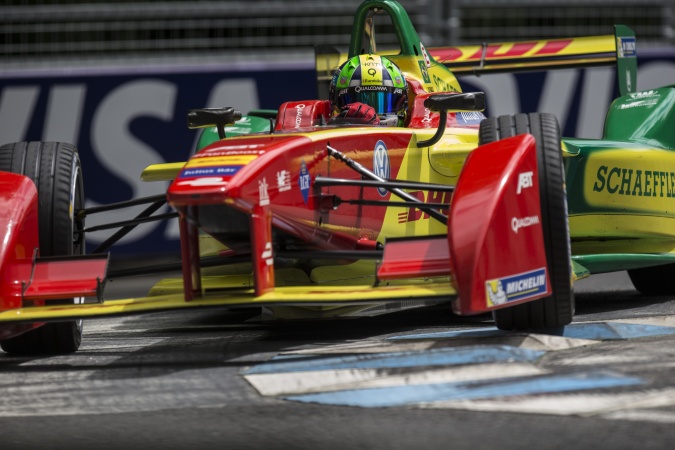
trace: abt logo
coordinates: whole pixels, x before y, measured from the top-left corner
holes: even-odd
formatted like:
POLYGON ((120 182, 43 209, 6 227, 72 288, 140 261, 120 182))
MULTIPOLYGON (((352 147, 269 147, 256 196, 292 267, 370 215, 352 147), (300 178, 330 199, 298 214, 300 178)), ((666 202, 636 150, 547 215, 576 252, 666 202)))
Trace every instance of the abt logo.
POLYGON ((517 194, 521 194, 522 190, 533 186, 533 171, 525 172, 519 174, 517 192, 517 194))

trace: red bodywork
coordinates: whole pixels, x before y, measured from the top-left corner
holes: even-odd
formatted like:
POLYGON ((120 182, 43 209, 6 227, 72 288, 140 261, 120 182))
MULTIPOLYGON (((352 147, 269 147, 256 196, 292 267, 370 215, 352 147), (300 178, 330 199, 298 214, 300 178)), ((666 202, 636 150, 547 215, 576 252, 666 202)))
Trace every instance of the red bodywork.
POLYGON ((459 296, 454 309, 461 314, 479 312, 533 300, 551 294, 542 229, 540 194, 535 141, 532 135, 527 134, 514 137, 480 147, 470 154, 459 181, 451 204, 448 227, 450 262, 459 296), (498 305, 489 303, 489 283, 494 280, 506 280, 537 271, 543 274, 546 283, 533 292, 498 305))
MULTIPOLYGON (((325 121, 329 113, 327 101, 289 102, 280 108, 275 134, 228 138, 210 145, 192 158, 168 189, 168 202, 179 211, 186 301, 201 293, 198 236, 200 228, 239 254, 250 254, 253 262, 255 295, 259 296, 274 290, 274 243, 280 239, 294 246, 322 251, 375 249, 387 208, 345 204, 334 207, 342 199, 373 201, 399 200, 388 191, 351 186, 315 187, 316 177, 359 180, 363 177, 343 162, 329 156, 328 147, 336 148, 355 163, 373 172, 384 166, 377 160, 386 154, 389 171, 384 178, 396 180, 414 134, 412 129, 361 128, 333 130, 315 125, 325 121)), ((459 294, 454 310, 461 314, 474 314, 508 305, 490 303, 487 286, 496 280, 511 281, 511 277, 536 271, 546 279, 545 285, 529 295, 508 300, 509 305, 539 298, 550 294, 543 243, 535 144, 531 135, 524 135, 475 149, 467 161, 452 200, 449 218, 448 238, 427 237, 387 244, 378 275, 379 280, 451 274, 459 294), (527 218, 528 226, 516 233, 510 223, 527 218), (529 183, 521 192, 520 179, 524 173, 529 183)), ((410 119, 422 127, 438 125, 438 114, 421 113, 426 93, 416 99, 417 114, 410 119)), ((447 121, 454 124, 454 113, 447 121)))
MULTIPOLYGON (((254 300, 275 290, 275 259, 279 248, 302 252, 350 252, 349 260, 359 259, 362 251, 378 250, 387 208, 370 204, 402 200, 388 188, 316 183, 318 176, 325 180, 361 181, 366 179, 418 181, 404 161, 411 153, 419 156, 417 130, 410 128, 315 126, 324 121, 328 112, 325 101, 288 103, 279 112, 280 129, 273 133, 222 139, 194 155, 176 176, 167 193, 168 202, 179 212, 185 301, 203 297, 199 235, 205 232, 231 249, 220 254, 223 259, 233 255, 250 257, 253 267, 254 300)), ((551 294, 544 250, 535 141, 531 135, 521 135, 474 149, 466 160, 450 202, 435 208, 448 214, 446 236, 411 236, 385 241, 376 276, 378 284, 401 279, 449 276, 458 295, 452 299, 455 313, 474 314, 535 300, 551 294)), ((0 171, 0 199, 3 205, 0 222, 2 232, 0 303, 1 310, 18 310, 49 304, 53 300, 87 296, 101 297, 108 255, 43 258, 39 255, 37 190, 30 178, 0 171)), ((5 324, 0 330, 0 339, 11 337, 41 324, 5 324)), ((439 121, 434 113, 423 112, 418 103, 410 122, 419 121, 422 128, 439 121)), ((411 213, 428 214, 423 204, 408 203, 411 213)), ((449 192, 434 198, 450 199, 449 192)), ((451 114, 447 123, 457 125, 451 114)))
POLYGON ((30 279, 34 253, 39 246, 37 200, 37 190, 34 183, 28 178, 24 176, 0 171, 0 226, 2 241, 0 241, 0 264, 2 280, 0 284, 0 296, 2 309, 11 309, 21 307, 22 282, 30 279))
MULTIPOLYGON (((332 196, 339 192, 341 198, 358 198, 376 200, 388 200, 391 194, 380 195, 377 190, 354 187, 326 188, 321 193, 313 187, 313 181, 318 175, 339 178, 360 179, 359 175, 340 162, 328 158, 325 146, 335 144, 348 156, 364 166, 371 168, 373 163, 373 150, 381 141, 388 150, 392 178, 396 177, 395 168, 399 168, 411 137, 410 133, 382 133, 376 128, 354 136, 333 136, 313 141, 306 137, 280 134, 261 137, 232 138, 208 147, 193 158, 224 158, 246 154, 256 155, 256 159, 238 168, 233 176, 192 177, 186 168, 169 187, 168 202, 178 210, 183 218, 196 218, 204 230, 236 251, 253 254, 256 271, 256 293, 259 295, 273 288, 273 267, 265 262, 272 240, 272 231, 269 225, 309 246, 326 250, 352 250, 362 248, 377 237, 383 222, 385 209, 346 205, 333 209, 332 196), (230 214, 237 210, 250 219, 250 227, 255 239, 238 240, 242 233, 218 233, 218 227, 227 227, 230 214), (204 209, 218 216, 206 224, 202 215, 204 209)), ((197 232, 190 229, 197 226, 190 220, 180 226, 184 233, 184 256, 194 262, 195 252, 185 246, 197 232)), ((188 278, 198 279, 196 275, 188 278)))
MULTIPOLYGON (((0 171, 0 311, 40 305, 50 300, 79 297, 94 296, 100 297, 107 267, 107 255, 66 257, 39 258, 38 208, 38 196, 36 187, 31 179, 22 175, 0 171)), ((42 324, 40 323, 6 325, 0 326, 0 339, 8 338, 22 333, 42 324)))

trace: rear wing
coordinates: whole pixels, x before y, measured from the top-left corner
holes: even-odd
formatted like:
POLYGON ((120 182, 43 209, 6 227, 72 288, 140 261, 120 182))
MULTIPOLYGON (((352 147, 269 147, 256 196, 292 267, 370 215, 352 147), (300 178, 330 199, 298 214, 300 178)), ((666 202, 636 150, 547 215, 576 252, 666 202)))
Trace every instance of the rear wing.
POLYGON ((625 25, 615 25, 615 34, 602 36, 489 44, 467 46, 432 48, 428 50, 430 55, 458 75, 466 74, 479 75, 486 73, 512 72, 612 65, 616 64, 619 79, 620 95, 635 92, 637 70, 635 33, 625 25))
MULTIPOLYGON (((501 43, 484 43, 480 45, 456 46, 428 48, 427 52, 432 62, 443 65, 452 71, 456 76, 495 73, 530 71, 616 65, 619 84, 619 95, 635 92, 637 83, 636 39, 633 30, 623 25, 614 25, 615 35, 501 43)), ((316 48, 317 81, 321 98, 326 98, 330 80, 336 67, 347 59, 347 54, 334 47, 322 46, 316 48)), ((386 55, 388 52, 377 52, 386 55)))

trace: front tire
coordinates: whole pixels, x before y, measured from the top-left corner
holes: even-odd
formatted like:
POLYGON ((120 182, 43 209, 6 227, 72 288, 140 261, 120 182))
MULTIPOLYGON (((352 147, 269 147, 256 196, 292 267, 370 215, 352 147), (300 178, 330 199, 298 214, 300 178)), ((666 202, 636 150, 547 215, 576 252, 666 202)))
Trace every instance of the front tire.
POLYGON ((553 293, 548 297, 534 301, 497 310, 493 314, 497 327, 503 330, 557 330, 572 322, 574 311, 574 294, 571 282, 571 255, 563 165, 560 134, 556 117, 552 114, 542 113, 532 113, 486 119, 481 124, 479 132, 479 145, 485 144, 521 134, 529 133, 535 137, 537 153, 543 233, 549 276, 553 293))
MULTIPOLYGON (((77 149, 70 144, 50 142, 19 142, 0 146, 0 170, 25 175, 32 179, 36 185, 38 193, 38 219, 40 256, 60 256, 84 254, 85 248, 83 220, 78 219, 76 212, 84 208, 83 178, 77 149)), ((79 348, 82 338, 82 320, 48 323, 28 332, 12 338, 0 341, 0 346, 5 352, 22 355, 37 354, 61 354, 74 352, 79 348)), ((63 299, 67 303, 77 302, 81 299, 63 299)))

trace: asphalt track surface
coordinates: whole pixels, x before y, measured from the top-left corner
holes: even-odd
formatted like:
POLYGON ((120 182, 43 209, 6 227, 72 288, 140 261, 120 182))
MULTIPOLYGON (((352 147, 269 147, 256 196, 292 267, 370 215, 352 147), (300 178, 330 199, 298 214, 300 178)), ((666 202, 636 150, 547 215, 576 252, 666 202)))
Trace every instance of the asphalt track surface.
MULTIPOLYGON (((563 336, 495 332, 489 316, 460 318, 439 307, 413 310, 366 319, 269 325, 246 321, 257 314, 250 310, 167 313, 88 321, 81 350, 73 355, 53 357, 14 357, 0 353, 0 449, 157 449, 428 449, 524 449, 675 449, 675 298, 642 297, 634 291, 625 273, 592 277, 577 284, 577 316, 563 336)), ((125 297, 143 294, 151 278, 112 281, 107 296, 125 297)))

